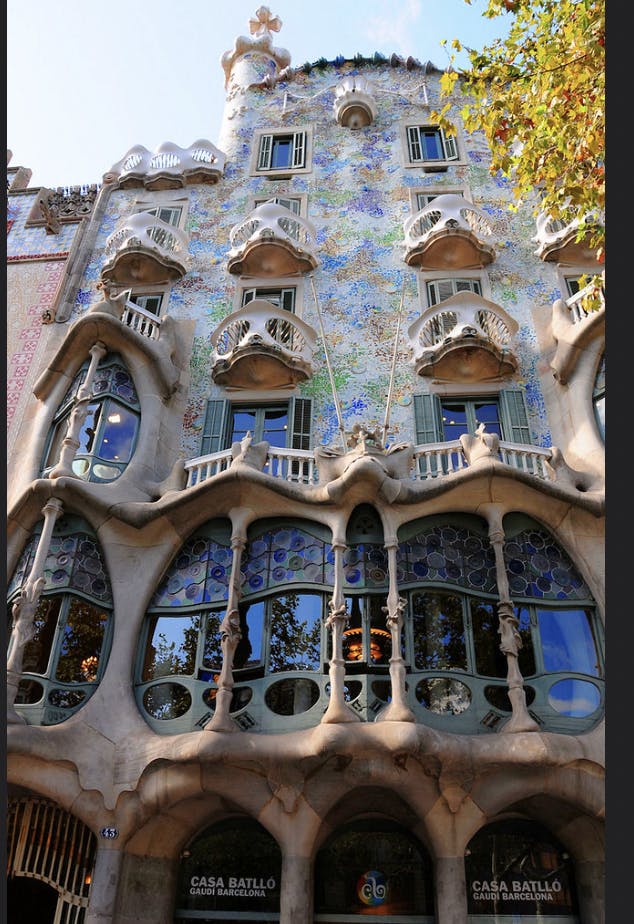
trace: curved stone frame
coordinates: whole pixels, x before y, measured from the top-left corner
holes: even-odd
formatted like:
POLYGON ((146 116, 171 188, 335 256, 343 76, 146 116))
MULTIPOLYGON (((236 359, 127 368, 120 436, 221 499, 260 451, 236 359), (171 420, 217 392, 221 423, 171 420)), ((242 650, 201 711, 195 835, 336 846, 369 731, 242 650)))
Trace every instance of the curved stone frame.
MULTIPOLYGON (((60 603, 51 637, 46 671, 42 674, 22 668, 21 681, 29 681, 42 687, 42 696, 34 703, 16 703, 16 710, 29 725, 56 725, 68 720, 85 706, 98 689, 108 664, 114 631, 114 602, 107 567, 99 539, 85 520, 76 514, 67 514, 56 524, 44 567, 44 580, 40 600, 59 599, 60 603), (84 682, 56 680, 55 673, 64 640, 63 629, 73 600, 83 601, 107 614, 99 654, 98 670, 95 679, 84 682), (51 573, 56 552, 52 540, 61 539, 81 541, 82 536, 96 544, 98 556, 101 560, 105 581, 102 599, 73 585, 71 574, 75 569, 71 562, 66 582, 56 573, 51 573), (77 703, 63 703, 64 695, 77 693, 82 697, 77 703), (50 695, 59 692, 61 703, 50 704, 50 695)), ((41 522, 36 524, 16 564, 8 589, 7 600, 10 613, 12 605, 19 599, 22 586, 28 577, 42 526, 41 522)), ((69 554, 60 546, 62 557, 68 560, 69 554)), ((73 561, 80 551, 75 548, 73 561)), ((84 573, 94 574, 94 568, 84 573)), ((12 640, 9 633, 9 649, 12 640)))

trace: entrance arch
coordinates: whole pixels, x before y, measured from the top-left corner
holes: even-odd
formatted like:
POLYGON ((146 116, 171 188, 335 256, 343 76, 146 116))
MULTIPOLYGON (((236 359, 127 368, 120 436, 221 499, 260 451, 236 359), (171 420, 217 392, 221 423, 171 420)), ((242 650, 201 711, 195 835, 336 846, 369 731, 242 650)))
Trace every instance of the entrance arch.
POLYGON ((54 924, 59 896, 56 890, 48 884, 30 877, 17 876, 9 879, 7 886, 7 924, 32 924, 36 922, 40 924, 54 924))

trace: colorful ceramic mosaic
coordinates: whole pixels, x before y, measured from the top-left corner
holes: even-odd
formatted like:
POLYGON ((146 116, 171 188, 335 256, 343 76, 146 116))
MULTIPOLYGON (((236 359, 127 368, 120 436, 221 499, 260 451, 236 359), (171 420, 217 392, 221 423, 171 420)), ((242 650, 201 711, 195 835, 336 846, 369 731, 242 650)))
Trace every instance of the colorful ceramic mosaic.
MULTIPOLYGON (((45 581, 44 592, 75 590, 106 605, 112 605, 112 592, 102 553, 98 543, 94 538, 84 533, 70 535, 52 535, 42 575, 45 581)), ((15 571, 9 587, 9 597, 17 591, 31 571, 39 542, 39 535, 34 535, 25 548, 15 571)))
POLYGON ((505 544, 504 552, 511 594, 515 597, 522 597, 565 600, 592 600, 591 593, 585 582, 568 556, 546 531, 535 529, 526 529, 505 544))
POLYGON ((191 606, 203 603, 217 603, 227 599, 232 560, 231 548, 207 537, 196 535, 187 540, 172 562, 151 601, 150 608, 191 606))
POLYGON ((399 584, 427 582, 447 582, 463 588, 469 588, 486 593, 495 593, 497 588, 494 552, 487 538, 478 535, 466 528, 458 528, 451 526, 435 527, 422 531, 407 541, 399 544, 399 565, 402 570, 399 575, 399 584))

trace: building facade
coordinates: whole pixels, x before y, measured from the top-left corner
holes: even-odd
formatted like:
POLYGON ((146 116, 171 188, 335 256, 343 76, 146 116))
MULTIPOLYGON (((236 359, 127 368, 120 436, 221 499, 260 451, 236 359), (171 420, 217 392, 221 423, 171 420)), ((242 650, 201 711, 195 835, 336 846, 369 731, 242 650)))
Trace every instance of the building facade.
POLYGON ((8 847, 10 920, 62 924, 192 924, 228 921, 344 924, 367 914, 382 922, 603 922, 604 706, 604 304, 589 304, 583 278, 598 268, 578 233, 524 207, 512 212, 509 181, 489 174, 487 145, 477 133, 447 135, 433 122, 441 75, 432 64, 377 55, 292 66, 289 52, 274 44, 281 22, 263 6, 221 61, 227 101, 219 140, 132 148, 92 188, 30 189, 25 168, 8 167, 9 463, 8 847))

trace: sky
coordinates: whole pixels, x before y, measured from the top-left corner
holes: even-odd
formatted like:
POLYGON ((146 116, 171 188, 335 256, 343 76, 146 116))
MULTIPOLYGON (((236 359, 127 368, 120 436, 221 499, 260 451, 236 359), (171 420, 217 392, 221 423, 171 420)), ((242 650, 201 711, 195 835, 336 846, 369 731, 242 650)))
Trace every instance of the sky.
MULTIPOLYGON (((219 61, 224 51, 232 50, 236 35, 249 35, 248 22, 261 4, 256 0, 107 0, 7 0, 7 146, 12 152, 11 167, 23 166, 32 170, 31 186, 57 187, 101 182, 103 175, 137 143, 152 151, 166 140, 186 148, 201 137, 217 144, 224 103, 224 75, 219 61)), ((274 35, 274 45, 290 51, 292 67, 326 58, 398 54, 445 68, 450 60, 440 40, 459 38, 464 45, 480 49, 505 29, 505 19, 484 20, 485 0, 394 0, 273 0, 265 5, 282 20, 282 30, 274 35)))

